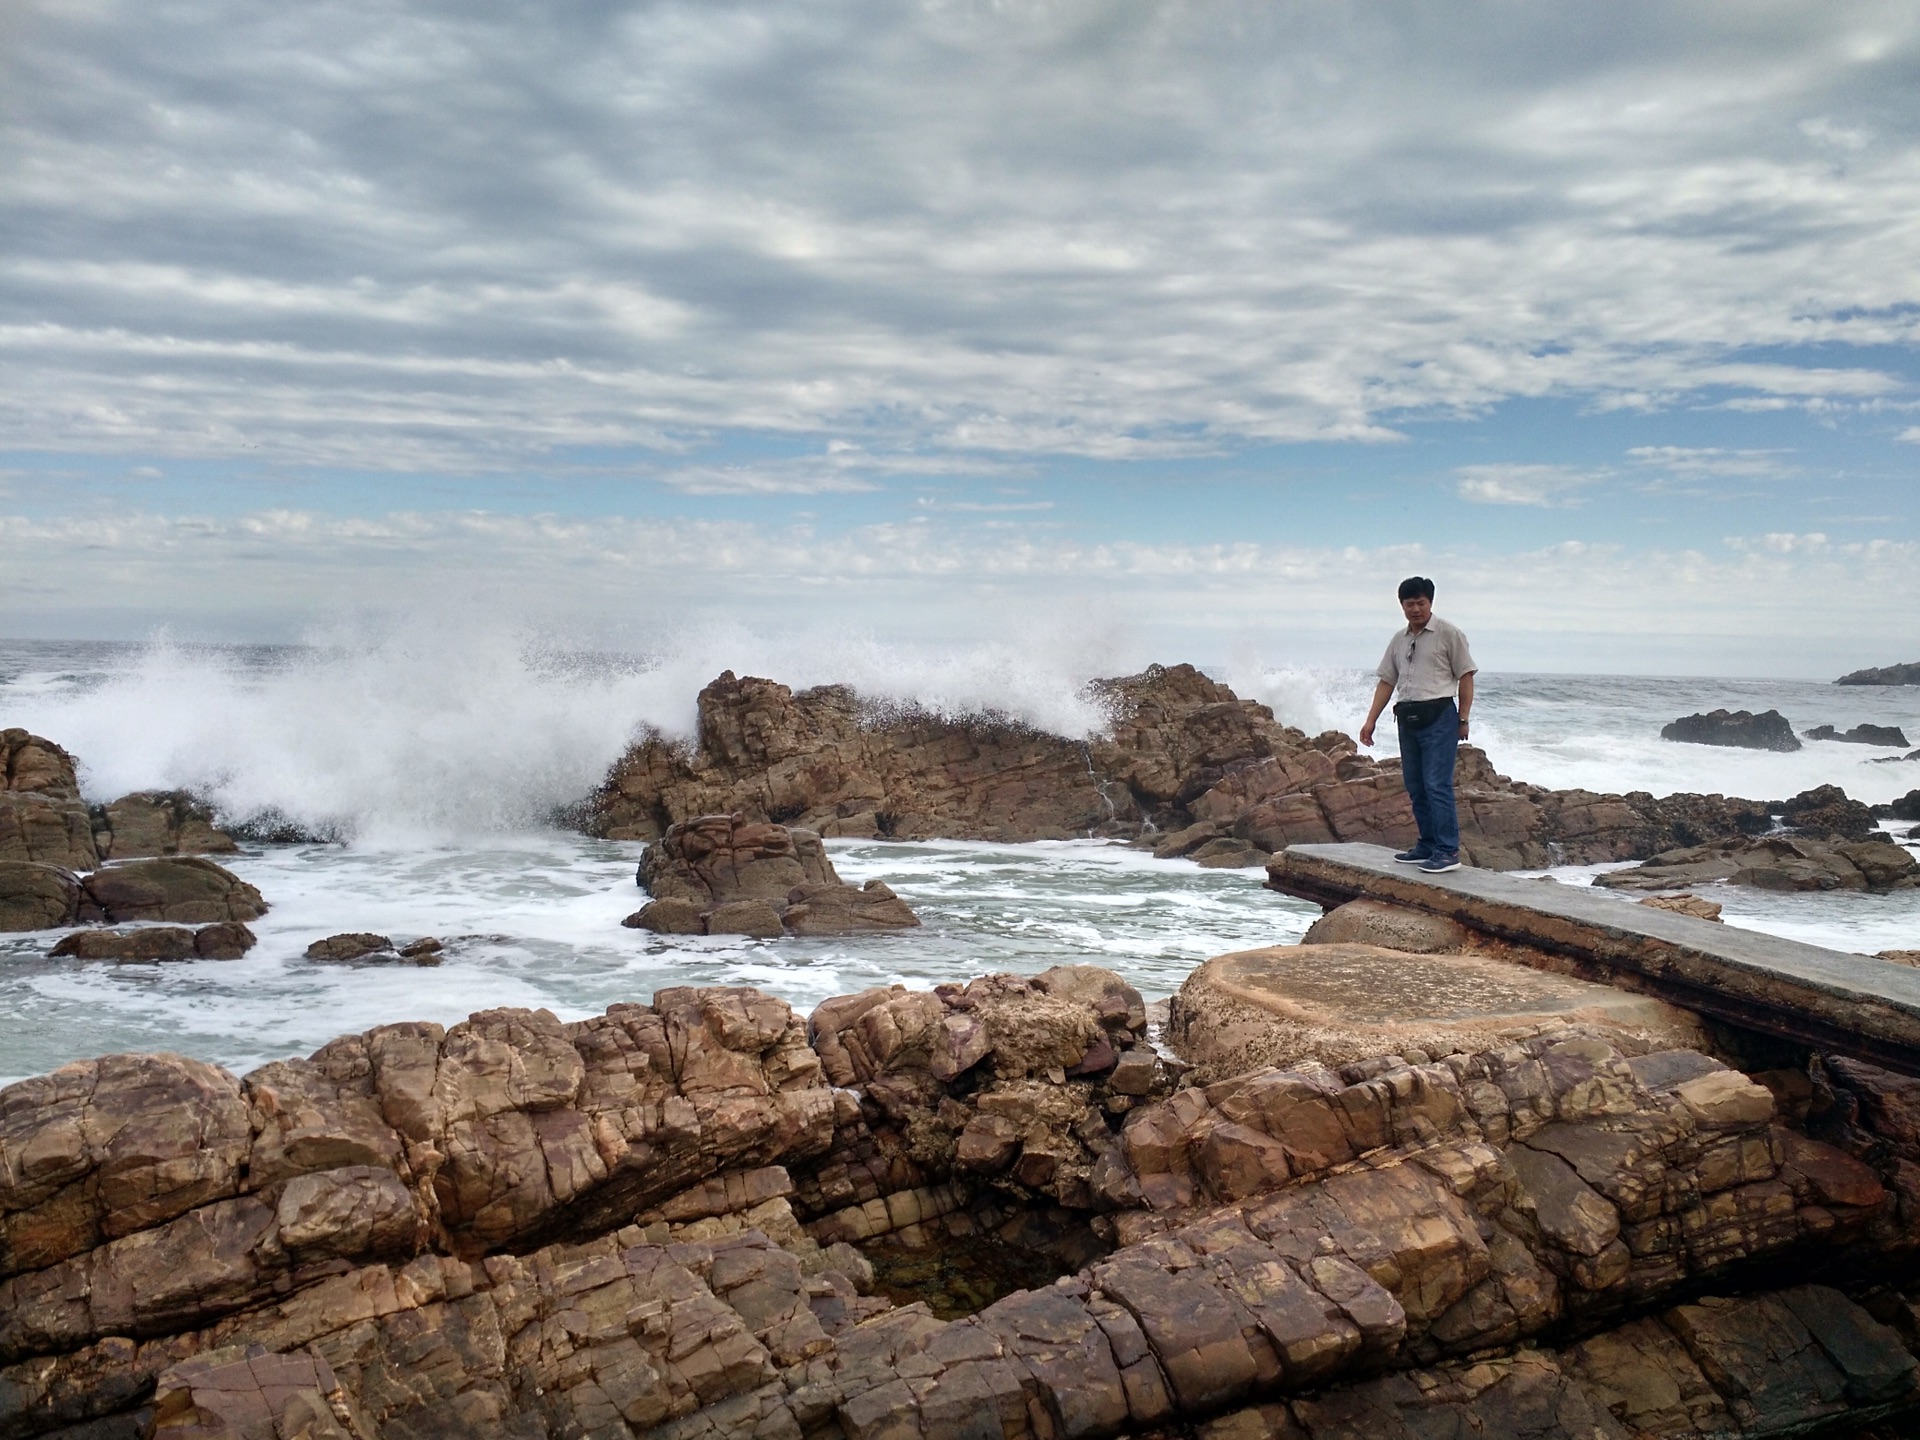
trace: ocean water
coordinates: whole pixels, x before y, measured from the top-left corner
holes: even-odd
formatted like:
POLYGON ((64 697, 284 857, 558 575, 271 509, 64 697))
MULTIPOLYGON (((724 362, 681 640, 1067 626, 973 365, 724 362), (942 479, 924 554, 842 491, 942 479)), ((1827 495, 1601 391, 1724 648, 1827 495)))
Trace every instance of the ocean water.
MULTIPOLYGON (((0 937, 0 1083, 112 1050, 168 1049, 244 1070, 274 1058, 308 1053, 335 1035, 402 1018, 452 1022, 492 1005, 545 1006, 570 1019, 677 984, 755 984, 803 1007, 878 982, 922 986, 986 972, 1093 962, 1120 971, 1152 999, 1171 993, 1194 965, 1215 953, 1298 939, 1318 909, 1262 889, 1260 871, 1215 871, 1096 841, 1016 845, 839 841, 828 846, 844 879, 885 879, 922 914, 924 928, 900 935, 781 941, 653 936, 618 924, 645 899, 633 881, 640 845, 590 840, 552 827, 555 810, 585 794, 641 728, 688 733, 698 687, 724 667, 803 685, 843 679, 875 698, 963 714, 993 709, 1066 733, 1089 733, 1103 718, 1082 689, 1094 670, 1072 657, 1015 654, 1001 647, 918 654, 853 643, 796 656, 745 636, 653 657, 586 655, 518 635, 440 629, 346 636, 292 648, 0 642, 0 725, 29 727, 76 753, 88 797, 105 800, 134 789, 187 787, 209 796, 230 818, 279 813, 340 843, 250 847, 227 863, 268 897, 258 946, 242 961, 119 965, 51 958, 58 931, 0 937), (302 953, 312 940, 347 929, 447 942, 441 966, 310 963, 302 953)), ((1796 725, 1899 724, 1920 745, 1920 689, 1840 689, 1807 681, 1496 675, 1482 677, 1474 736, 1504 773, 1541 784, 1606 790, 1711 791, 1775 800, 1824 782, 1874 803, 1920 788, 1920 762, 1871 763, 1902 751, 1817 742, 1790 756, 1672 744, 1657 737, 1666 720, 1714 707, 1782 710, 1796 725)), ((1717 888, 1729 922, 1851 951, 1920 947, 1920 894, 1797 896, 1717 888)), ((1304 730, 1357 729, 1372 682, 1365 673, 1240 666, 1216 673, 1304 730)), ((1584 885, 1594 872, 1568 868, 1556 878, 1584 885)))

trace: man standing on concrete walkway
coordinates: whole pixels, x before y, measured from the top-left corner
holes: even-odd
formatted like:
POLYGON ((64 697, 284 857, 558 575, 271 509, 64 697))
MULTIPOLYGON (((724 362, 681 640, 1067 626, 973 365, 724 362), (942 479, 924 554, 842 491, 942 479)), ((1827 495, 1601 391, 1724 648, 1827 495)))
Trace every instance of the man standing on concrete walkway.
POLYGON ((1397 861, 1418 865, 1425 873, 1442 873, 1459 868, 1459 829, 1454 790, 1454 771, 1458 744, 1468 738, 1476 666, 1462 631, 1431 613, 1435 589, 1433 580, 1415 576, 1401 582, 1397 594, 1408 626, 1393 636, 1377 671, 1378 683, 1359 737, 1362 746, 1372 746, 1376 723, 1397 688, 1399 698, 1393 708, 1398 725, 1403 779, 1419 830, 1415 846, 1394 856, 1397 861))

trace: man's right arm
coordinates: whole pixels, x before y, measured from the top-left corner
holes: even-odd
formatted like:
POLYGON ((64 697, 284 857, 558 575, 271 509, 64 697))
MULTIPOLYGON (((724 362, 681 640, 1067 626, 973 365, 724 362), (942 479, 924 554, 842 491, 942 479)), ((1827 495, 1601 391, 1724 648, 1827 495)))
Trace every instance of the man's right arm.
POLYGON ((1389 702, 1393 692, 1393 685, 1384 680, 1377 683, 1368 714, 1358 736, 1361 746, 1371 747, 1374 742, 1374 735, 1376 723, 1389 702))

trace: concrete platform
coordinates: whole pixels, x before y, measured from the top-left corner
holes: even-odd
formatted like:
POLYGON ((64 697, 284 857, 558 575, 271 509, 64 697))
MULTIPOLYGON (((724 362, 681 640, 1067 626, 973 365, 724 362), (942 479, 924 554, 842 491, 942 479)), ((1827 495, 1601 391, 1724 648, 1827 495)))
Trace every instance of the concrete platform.
POLYGON ((1478 933, 1566 960, 1579 976, 1643 993, 1741 1027, 1920 1075, 1920 970, 1638 905, 1606 892, 1468 867, 1435 877, 1395 863, 1386 847, 1347 843, 1293 846, 1275 856, 1268 866, 1268 887, 1330 908, 1363 896, 1452 919, 1478 933))

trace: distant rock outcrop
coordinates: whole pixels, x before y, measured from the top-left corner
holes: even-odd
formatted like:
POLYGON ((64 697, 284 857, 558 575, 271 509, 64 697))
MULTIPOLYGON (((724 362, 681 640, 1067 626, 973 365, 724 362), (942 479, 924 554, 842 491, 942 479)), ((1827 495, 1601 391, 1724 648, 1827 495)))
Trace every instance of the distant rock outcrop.
POLYGON ((783 934, 824 935, 897 930, 919 926, 919 918, 891 890, 876 879, 859 888, 840 881, 816 833, 721 814, 675 824, 643 854, 636 881, 655 898, 623 922, 628 927, 672 934, 726 934, 772 939, 783 934))
POLYGON ((1776 710, 1768 710, 1757 714, 1744 710, 1730 712, 1723 709, 1683 717, 1663 727, 1660 734, 1663 739, 1686 743, 1788 752, 1802 748, 1788 720, 1776 710))
POLYGON ((1868 686, 1920 685, 1920 661, 1886 667, 1865 669, 1842 676, 1833 683, 1837 685, 1868 686))
POLYGON ((1846 742, 1879 746, 1904 747, 1910 744, 1902 729, 1896 726, 1884 726, 1863 723, 1841 733, 1829 724, 1824 724, 1803 732, 1803 739, 1846 742))

